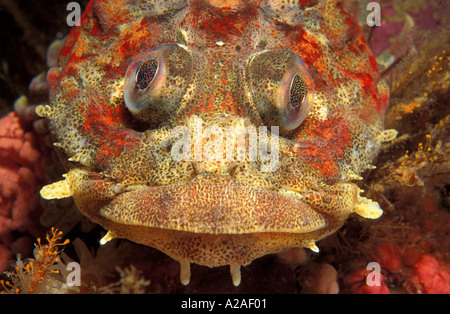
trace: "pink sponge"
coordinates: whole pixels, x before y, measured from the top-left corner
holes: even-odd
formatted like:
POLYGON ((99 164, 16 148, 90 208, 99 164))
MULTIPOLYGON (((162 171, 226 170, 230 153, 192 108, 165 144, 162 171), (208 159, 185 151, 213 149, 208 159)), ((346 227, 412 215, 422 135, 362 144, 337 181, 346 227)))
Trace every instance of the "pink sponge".
POLYGON ((415 278, 413 278, 413 281, 421 285, 424 293, 429 294, 450 294, 450 268, 444 265, 435 258, 428 254, 423 254, 418 261, 415 266, 413 272, 415 274, 415 278))
POLYGON ((400 272, 402 268, 402 253, 401 249, 397 245, 393 245, 388 243, 383 243, 377 247, 375 255, 376 261, 380 263, 382 269, 386 269, 392 272, 400 272))
POLYGON ((34 237, 41 235, 43 229, 39 223, 39 217, 42 211, 39 205, 39 190, 42 180, 44 171, 41 165, 41 154, 37 146, 37 142, 35 136, 31 131, 27 131, 15 113, 13 112, 0 119, 0 244, 2 248, 2 260, 8 255, 5 250, 5 246, 9 248, 15 239, 13 232, 27 233, 34 237))

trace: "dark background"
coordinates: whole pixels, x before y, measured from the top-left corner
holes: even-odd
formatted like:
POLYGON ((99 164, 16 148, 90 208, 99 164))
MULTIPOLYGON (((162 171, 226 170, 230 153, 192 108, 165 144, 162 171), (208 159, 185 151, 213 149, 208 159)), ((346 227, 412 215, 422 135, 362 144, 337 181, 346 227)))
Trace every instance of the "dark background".
MULTIPOLYGON (((46 69, 46 54, 47 48, 55 38, 64 38, 70 31, 70 27, 66 23, 66 16, 71 12, 66 10, 67 4, 72 1, 50 0, 0 0, 0 117, 10 111, 16 98, 28 92, 28 84, 33 77, 46 69)), ((79 3, 83 11, 89 0, 80 0, 79 3)))

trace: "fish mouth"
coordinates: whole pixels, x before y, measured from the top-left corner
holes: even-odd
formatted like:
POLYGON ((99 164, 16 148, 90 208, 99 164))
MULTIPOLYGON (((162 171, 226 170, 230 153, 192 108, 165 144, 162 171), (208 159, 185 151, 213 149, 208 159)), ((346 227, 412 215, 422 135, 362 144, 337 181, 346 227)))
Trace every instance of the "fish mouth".
POLYGON ((366 218, 378 218, 382 212, 377 203, 359 196, 360 189, 352 183, 340 183, 329 186, 326 190, 301 195, 297 192, 289 190, 276 191, 248 185, 231 176, 223 175, 201 174, 187 181, 161 186, 130 185, 126 187, 120 185, 115 181, 81 168, 74 168, 65 175, 65 180, 45 186, 41 191, 41 197, 48 199, 62 198, 72 196, 80 211, 85 215, 109 231, 100 243, 105 243, 112 238, 126 238, 135 242, 157 248, 180 262, 191 262, 212 267, 231 264, 246 265, 256 258, 290 247, 306 247, 318 252, 315 242, 338 230, 351 213, 355 212, 366 218))
MULTIPOLYGON (((43 188, 40 194, 47 199, 60 198, 72 196, 81 212, 97 222, 106 219, 118 224, 143 227, 165 229, 207 234, 241 234, 271 232, 294 233, 307 233, 314 232, 345 221, 349 214, 366 206, 357 206, 368 200, 359 196, 360 189, 352 183, 339 183, 330 186, 325 190, 303 195, 293 190, 271 190, 261 187, 251 186, 231 176, 225 175, 200 174, 187 181, 161 186, 130 185, 126 187, 120 185, 115 181, 106 179, 86 170, 75 168, 65 175, 66 180, 54 183, 43 188)), ((372 205, 374 212, 362 216, 379 216, 383 212, 372 205)))
POLYGON ((135 190, 125 192, 118 195, 98 212, 101 216, 120 224, 211 234, 239 234, 263 232, 276 232, 305 233, 315 231, 325 227, 329 219, 298 198, 288 196, 278 192, 258 187, 249 186, 230 176, 222 175, 199 175, 189 181, 166 186, 148 187, 140 187, 135 190))

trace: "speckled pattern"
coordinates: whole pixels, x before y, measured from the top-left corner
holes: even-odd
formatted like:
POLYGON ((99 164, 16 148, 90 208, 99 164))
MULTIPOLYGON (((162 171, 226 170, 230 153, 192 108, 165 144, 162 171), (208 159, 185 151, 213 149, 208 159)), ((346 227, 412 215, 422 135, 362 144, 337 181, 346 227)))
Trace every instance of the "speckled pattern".
MULTIPOLYGON (((239 284, 236 266, 247 264, 261 256, 294 246, 302 246, 317 250, 314 242, 336 231, 354 211, 365 218, 376 218, 382 213, 377 204, 359 195, 361 191, 352 181, 361 179, 360 174, 370 167, 382 144, 396 136, 393 130, 383 131, 383 117, 389 98, 387 86, 379 77, 376 63, 352 15, 345 11, 340 1, 258 1, 254 2, 186 1, 91 1, 81 20, 82 27, 74 27, 60 52, 58 66, 49 70, 50 105, 38 107, 37 113, 49 119, 54 142, 68 170, 65 180, 46 186, 40 193, 45 199, 73 197, 81 212, 110 231, 104 240, 121 236, 159 249, 182 263, 181 277, 185 284, 189 281, 188 263, 212 266, 231 265, 234 284, 239 284), (274 171, 262 172, 263 160, 209 160, 174 161, 170 149, 175 144, 170 131, 176 126, 186 126, 192 135, 196 134, 196 119, 201 119, 204 128, 214 125, 221 131, 228 126, 279 126, 279 163, 274 171), (126 70, 138 55, 157 48, 158 64, 167 70, 158 72, 147 90, 133 98, 138 103, 143 101, 145 110, 131 114, 124 99, 124 90, 136 76, 125 77, 126 70), (309 103, 301 103, 300 126, 292 127, 289 97, 275 97, 289 92, 290 85, 282 84, 287 74, 298 74, 308 88, 309 103), (308 70, 299 65, 300 58, 308 70)), ((200 143, 204 150, 212 139, 202 136, 200 143)))

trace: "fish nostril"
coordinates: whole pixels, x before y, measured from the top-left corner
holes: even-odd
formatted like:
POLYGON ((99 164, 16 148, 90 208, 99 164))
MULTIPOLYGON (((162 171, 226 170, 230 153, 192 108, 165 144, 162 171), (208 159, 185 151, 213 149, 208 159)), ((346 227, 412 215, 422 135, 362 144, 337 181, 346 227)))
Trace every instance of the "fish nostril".
POLYGON ((196 161, 192 161, 193 170, 195 175, 197 175, 203 172, 202 162, 196 161))
POLYGON ((166 139, 167 140, 163 140, 160 144, 162 148, 165 152, 171 152, 172 148, 173 148, 173 144, 170 140, 166 139))
POLYGON ((229 162, 226 164, 227 168, 226 170, 229 175, 233 176, 235 174, 237 167, 238 169, 239 163, 235 161, 231 161, 233 162, 229 162))

